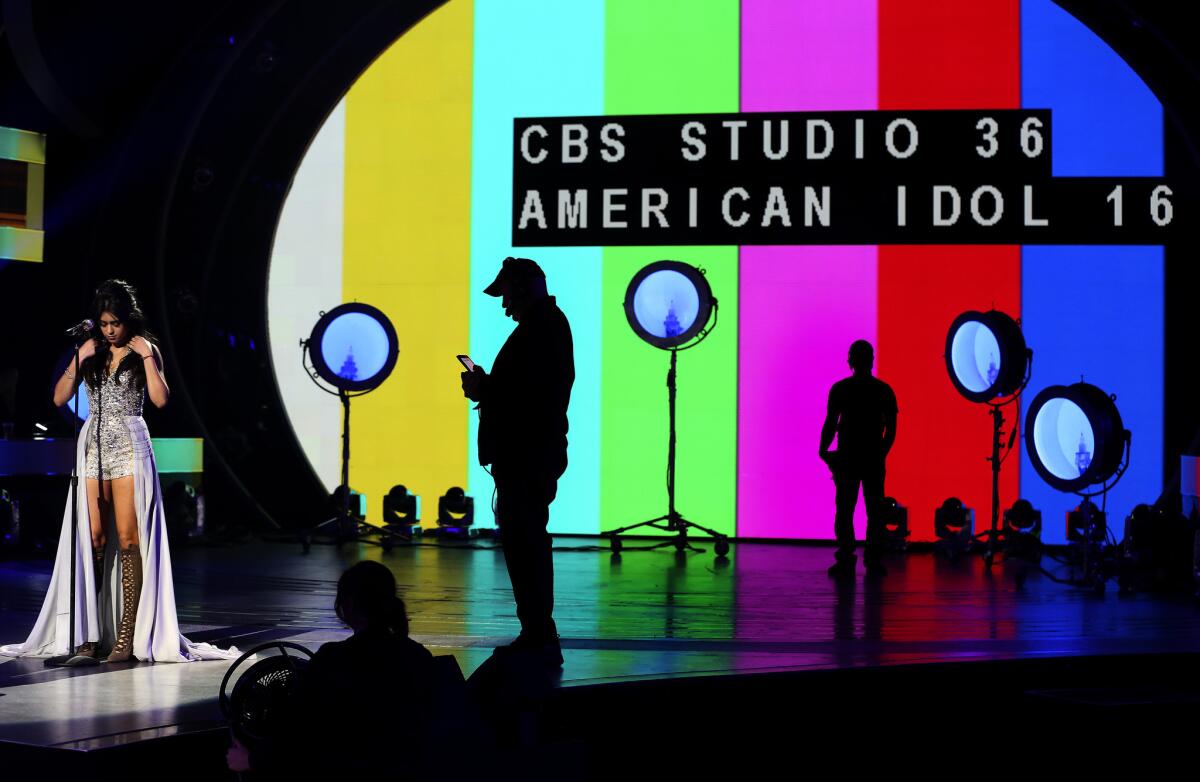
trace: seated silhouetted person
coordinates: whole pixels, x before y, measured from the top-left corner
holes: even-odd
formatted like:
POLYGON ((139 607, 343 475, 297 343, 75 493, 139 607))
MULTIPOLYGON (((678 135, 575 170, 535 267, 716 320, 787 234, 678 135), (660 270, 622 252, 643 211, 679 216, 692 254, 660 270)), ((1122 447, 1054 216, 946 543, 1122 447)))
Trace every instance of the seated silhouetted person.
POLYGON ((439 721, 439 672, 430 651, 409 637, 405 603, 397 596, 394 575, 380 562, 360 561, 345 571, 339 580, 335 608, 338 617, 354 631, 349 639, 322 644, 301 675, 290 713, 283 716, 282 736, 268 747, 254 748, 249 762, 257 778, 298 778, 318 771, 367 772, 386 779, 414 779, 426 776, 432 762, 430 739, 439 721))
POLYGON ((881 507, 884 496, 885 459, 894 442, 896 434, 897 404, 895 395, 890 386, 872 375, 874 356, 871 344, 860 339, 851 345, 847 360, 854 374, 834 384, 829 392, 827 414, 821 433, 820 456, 831 468, 836 488, 835 533, 838 545, 835 564, 829 569, 830 575, 837 577, 853 575, 856 560, 853 516, 860 484, 865 502, 868 522, 864 562, 869 575, 883 575, 887 573, 881 561, 881 546, 884 520, 881 516, 881 507), (829 450, 836 432, 838 448, 835 452, 829 450))

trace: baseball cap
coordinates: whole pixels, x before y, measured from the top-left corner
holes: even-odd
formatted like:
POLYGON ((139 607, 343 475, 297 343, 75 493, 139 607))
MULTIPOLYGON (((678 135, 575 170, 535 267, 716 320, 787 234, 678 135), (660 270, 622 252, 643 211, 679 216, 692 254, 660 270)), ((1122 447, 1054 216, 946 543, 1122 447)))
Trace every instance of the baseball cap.
POLYGON ((545 274, 535 261, 525 258, 508 257, 503 260, 502 266, 495 279, 483 291, 486 295, 498 297, 502 295, 501 286, 506 281, 512 282, 537 277, 545 280, 545 274))

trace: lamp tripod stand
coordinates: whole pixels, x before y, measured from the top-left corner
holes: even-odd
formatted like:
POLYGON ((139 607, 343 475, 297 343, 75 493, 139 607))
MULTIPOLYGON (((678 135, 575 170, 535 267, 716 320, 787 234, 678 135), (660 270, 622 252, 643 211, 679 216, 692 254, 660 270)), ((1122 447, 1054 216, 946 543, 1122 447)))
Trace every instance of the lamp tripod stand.
POLYGON ((310 355, 310 340, 301 339, 300 343, 302 365, 306 373, 318 388, 327 393, 338 396, 343 408, 341 466, 340 485, 336 491, 340 500, 336 515, 302 532, 300 536, 303 551, 306 555, 311 549, 314 535, 329 527, 334 529, 332 542, 339 546, 348 542, 361 542, 380 546, 386 551, 397 545, 412 545, 412 537, 396 531, 375 526, 350 511, 350 491, 349 474, 350 452, 350 402, 352 398, 368 393, 373 387, 353 393, 345 388, 328 389, 320 383, 321 374, 305 362, 305 357, 310 355))
POLYGON ((677 387, 676 382, 677 348, 670 348, 670 365, 667 377, 669 419, 667 485, 668 507, 666 514, 621 528, 603 532, 600 536, 610 538, 612 552, 617 555, 622 549, 622 543, 619 536, 633 530, 648 527, 676 534, 658 543, 645 548, 651 550, 673 545, 680 552, 687 550, 702 554, 703 550, 689 543, 688 533, 690 529, 696 529, 715 539, 714 551, 718 557, 724 557, 729 551, 728 536, 688 520, 677 511, 675 503, 676 475, 676 403, 677 387))

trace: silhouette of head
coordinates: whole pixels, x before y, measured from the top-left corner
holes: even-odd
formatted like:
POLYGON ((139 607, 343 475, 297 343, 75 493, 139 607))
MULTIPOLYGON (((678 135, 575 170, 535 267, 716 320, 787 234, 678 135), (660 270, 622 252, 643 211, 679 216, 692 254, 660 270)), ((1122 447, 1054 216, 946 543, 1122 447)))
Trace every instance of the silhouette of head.
POLYGON ((857 340, 850 346, 848 358, 848 362, 855 374, 869 374, 872 370, 874 359, 874 353, 872 345, 868 342, 864 340, 857 340))
POLYGON ((502 262, 502 267, 494 281, 484 289, 484 294, 501 298, 505 314, 518 323, 533 304, 547 296, 545 274, 533 259, 509 257, 502 262))
POLYGON ((386 630, 405 638, 408 634, 408 622, 405 604, 396 594, 396 581, 390 569, 378 562, 364 560, 357 563, 346 570, 339 579, 334 613, 357 633, 368 628, 386 630))

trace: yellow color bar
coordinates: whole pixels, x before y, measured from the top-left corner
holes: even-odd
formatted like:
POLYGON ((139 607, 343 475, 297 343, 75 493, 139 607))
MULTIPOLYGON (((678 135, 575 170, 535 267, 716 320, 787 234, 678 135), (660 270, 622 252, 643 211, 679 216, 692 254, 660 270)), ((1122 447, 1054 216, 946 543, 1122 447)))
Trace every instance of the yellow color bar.
POLYGON ((368 510, 368 520, 380 521, 381 499, 393 485, 400 484, 424 498, 424 509, 436 508, 437 498, 453 485, 465 486, 467 468, 467 429, 455 355, 467 351, 468 331, 472 40, 473 3, 463 0, 443 5, 393 44, 358 81, 347 95, 344 216, 343 297, 378 306, 395 324, 401 349, 394 373, 379 388, 353 403, 351 485, 376 501, 368 510))

